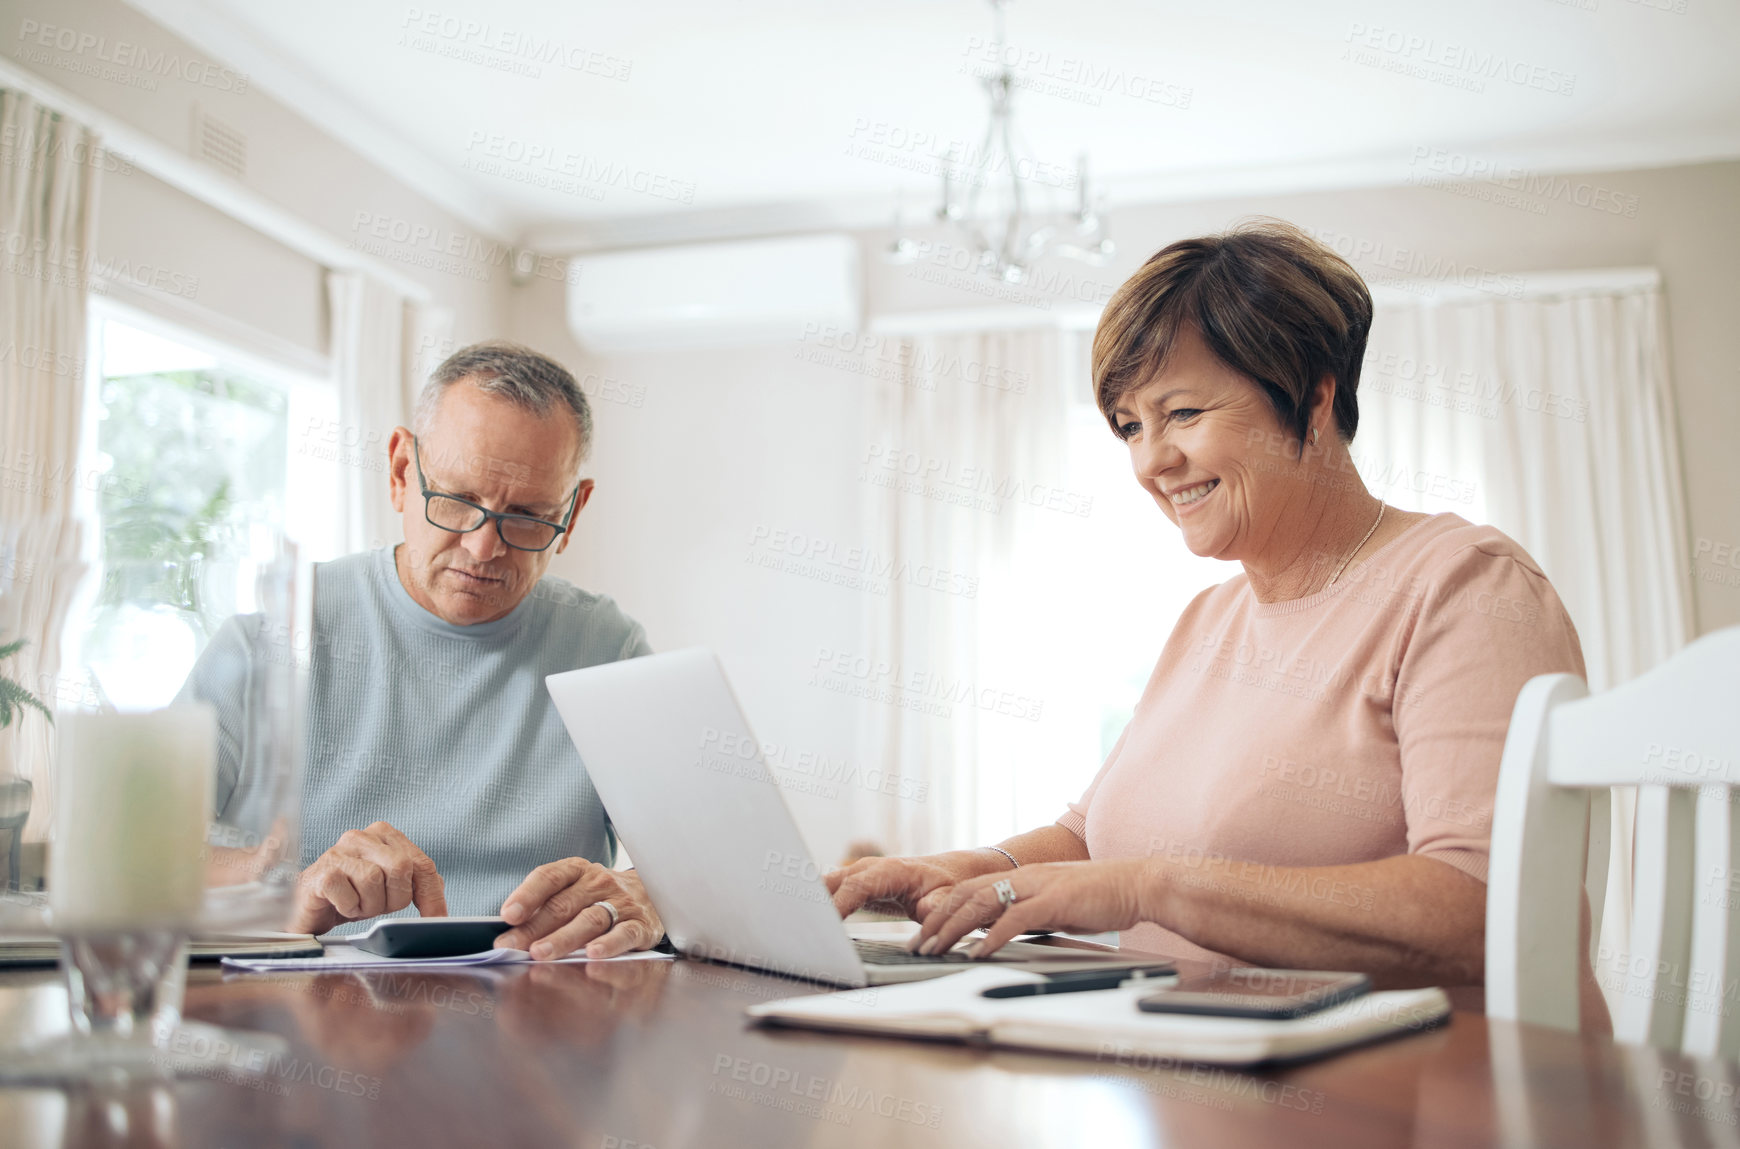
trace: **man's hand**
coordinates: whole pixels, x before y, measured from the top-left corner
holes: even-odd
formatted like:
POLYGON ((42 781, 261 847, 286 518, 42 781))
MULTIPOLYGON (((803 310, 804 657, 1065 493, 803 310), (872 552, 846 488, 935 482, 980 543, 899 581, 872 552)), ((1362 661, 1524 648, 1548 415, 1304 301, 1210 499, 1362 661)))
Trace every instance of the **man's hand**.
POLYGON ((500 915, 514 928, 496 938, 496 947, 528 950, 534 959, 545 960, 563 957, 584 946, 588 958, 603 958, 655 946, 664 934, 662 922, 634 871, 618 871, 575 856, 536 868, 505 901, 500 915), (608 910, 596 903, 608 901, 618 912, 614 927, 608 910))
POLYGON ((322 934, 341 924, 392 912, 414 904, 424 918, 447 916, 443 882, 432 860, 400 831, 385 822, 377 822, 362 830, 348 830, 298 878, 294 910, 288 928, 292 932, 322 934))

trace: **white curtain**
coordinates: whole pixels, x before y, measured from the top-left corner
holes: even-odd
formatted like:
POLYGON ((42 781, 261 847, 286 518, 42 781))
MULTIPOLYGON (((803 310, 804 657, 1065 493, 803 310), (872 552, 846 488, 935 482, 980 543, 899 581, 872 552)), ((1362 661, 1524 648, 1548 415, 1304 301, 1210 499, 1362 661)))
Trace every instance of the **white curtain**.
POLYGON ((1549 575, 1579 630, 1592 689, 1604 690, 1647 670, 1677 650, 1692 635, 1692 586, 1683 560, 1688 542, 1677 426, 1665 347, 1659 277, 1651 270, 1540 277, 1546 285, 1517 299, 1477 295, 1421 305, 1380 301, 1360 387, 1361 426, 1353 450, 1372 490, 1395 504, 1456 512, 1496 526, 1520 542, 1549 575))
MULTIPOLYGON (((1380 299, 1360 388, 1361 428, 1353 449, 1374 492, 1398 505, 1457 512, 1494 525, 1521 543, 1550 577, 1579 631, 1592 690, 1608 689, 1653 667, 1689 641, 1694 629, 1681 461, 1667 356, 1659 275, 1643 269, 1537 276, 1519 299, 1471 295, 1430 303, 1380 299)), ((1636 825, 1635 791, 1614 791, 1613 853, 1600 949, 1611 954, 1626 952, 1631 920, 1630 862, 1636 825)))
MULTIPOLYGON (((60 677, 60 642, 80 557, 80 532, 75 503, 87 480, 78 456, 85 381, 87 272, 92 263, 101 157, 97 135, 15 91, 0 89, 0 138, 6 153, 0 171, 0 471, 0 644, 22 637, 30 644, 0 669, 51 703, 60 677)), ((0 734, 0 774, 13 770, 46 797, 48 727, 29 714, 0 734)), ((26 836, 41 836, 35 818, 26 836)), ((34 811, 47 810, 47 801, 37 800, 34 811)))
POLYGON ((451 343, 452 313, 409 300, 359 271, 328 272, 332 368, 339 397, 342 457, 349 465, 341 468, 340 512, 342 550, 347 553, 400 542, 400 524, 388 501, 385 465, 387 443, 395 426, 407 424, 422 378, 441 357, 440 348, 451 343))
POLYGON ((984 665, 985 586, 1012 557, 1024 523, 1037 514, 1069 513, 1064 478, 1071 389, 1085 392, 1086 336, 1073 331, 1027 330, 906 336, 890 360, 900 365, 900 381, 877 384, 866 391, 868 448, 861 473, 867 546, 889 566, 887 598, 867 614, 863 671, 852 679, 865 689, 860 762, 901 776, 901 795, 860 806, 856 830, 891 852, 924 853, 981 841, 982 803, 1008 788, 1006 763, 985 757, 999 736, 1036 730, 1042 706, 1008 665, 984 665))

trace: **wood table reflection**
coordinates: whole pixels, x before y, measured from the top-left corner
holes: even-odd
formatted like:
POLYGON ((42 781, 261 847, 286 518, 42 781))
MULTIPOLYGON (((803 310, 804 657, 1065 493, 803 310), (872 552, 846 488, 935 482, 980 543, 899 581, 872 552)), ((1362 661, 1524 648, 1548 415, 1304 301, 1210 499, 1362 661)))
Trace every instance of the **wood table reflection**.
MULTIPOLYGON (((1253 1073, 1016 1053, 892 1039, 855 1038, 750 1027, 744 1006, 814 988, 757 972, 679 961, 521 967, 477 972, 230 975, 199 968, 190 975, 186 1013, 198 1021, 282 1035, 290 1051, 261 1074, 229 1073, 119 1090, 0 1089, 0 1144, 261 1147, 579 1146, 594 1149, 680 1149, 717 1146, 1335 1146, 1739 1146, 1736 1068, 1460 1014, 1442 1028, 1303 1065, 1253 1073)), ((0 974, 0 1036, 11 1041, 64 1015, 64 995, 51 971, 0 974)))

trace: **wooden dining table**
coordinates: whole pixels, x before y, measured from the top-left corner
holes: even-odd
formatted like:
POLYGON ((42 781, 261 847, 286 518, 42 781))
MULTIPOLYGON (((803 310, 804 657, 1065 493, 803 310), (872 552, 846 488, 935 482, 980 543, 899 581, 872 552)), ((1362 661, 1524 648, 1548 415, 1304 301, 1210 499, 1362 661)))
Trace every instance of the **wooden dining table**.
MULTIPOLYGON (((679 959, 585 964, 537 964, 470 972, 391 971, 243 974, 196 966, 189 974, 184 1011, 190 1020, 280 1036, 285 1048, 261 1073, 219 1065, 194 1075, 96 1086, 0 1088, 0 1146, 405 1147, 668 1149, 720 1146, 1031 1146, 1373 1147, 1382 1146, 1732 1146, 1740 1149, 1740 1075, 1736 1067, 1462 1012, 1435 1028, 1300 1064, 1247 1071, 1119 1057, 1067 1057, 893 1038, 848 1036, 755 1026, 744 1013, 751 1004, 818 991, 816 986, 748 970, 679 959)), ((13 1044, 65 1024, 65 990, 54 970, 0 972, 0 1040, 13 1044)))

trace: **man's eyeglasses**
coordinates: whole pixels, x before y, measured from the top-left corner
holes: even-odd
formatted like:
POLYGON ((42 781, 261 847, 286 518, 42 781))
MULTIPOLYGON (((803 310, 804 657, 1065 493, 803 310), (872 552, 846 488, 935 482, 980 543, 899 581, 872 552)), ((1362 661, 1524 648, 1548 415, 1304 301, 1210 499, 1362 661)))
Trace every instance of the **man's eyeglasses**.
POLYGON ((477 530, 493 519, 497 525, 498 534, 506 545, 515 549, 536 552, 545 550, 563 533, 569 529, 579 485, 567 498, 568 513, 559 524, 527 515, 496 512, 457 496, 431 491, 420 464, 420 451, 417 441, 413 438, 413 453, 422 494, 426 504, 426 520, 432 525, 452 533, 467 533, 477 530))

